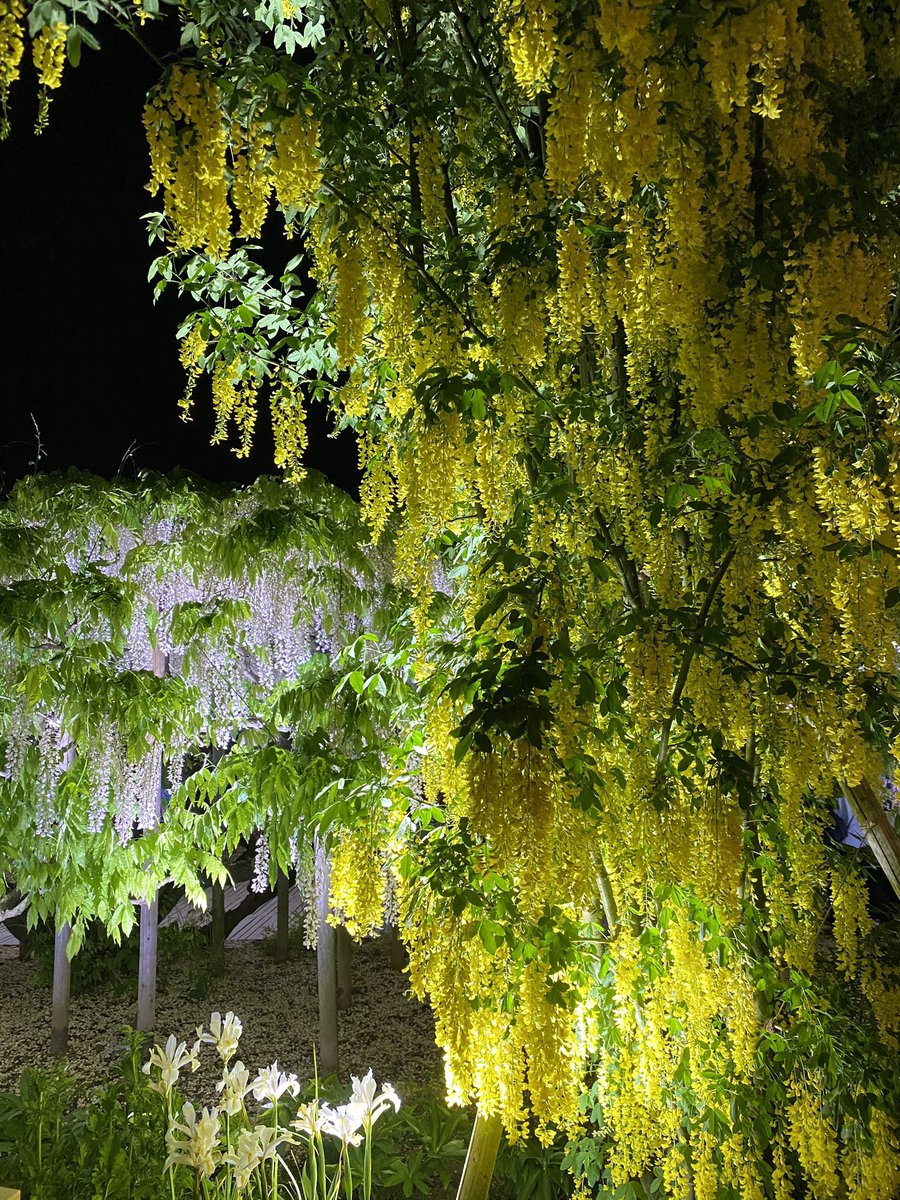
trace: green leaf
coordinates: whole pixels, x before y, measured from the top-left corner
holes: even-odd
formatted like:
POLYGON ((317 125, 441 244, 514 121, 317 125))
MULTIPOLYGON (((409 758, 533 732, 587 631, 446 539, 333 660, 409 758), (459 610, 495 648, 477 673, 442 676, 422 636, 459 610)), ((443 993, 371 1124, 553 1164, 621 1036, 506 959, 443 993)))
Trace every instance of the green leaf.
POLYGON ((506 939, 506 929, 495 921, 485 919, 478 924, 478 933, 483 945, 489 954, 493 954, 506 939))
POLYGON ((595 682, 592 675, 587 670, 582 670, 579 676, 579 688, 576 700, 577 705, 581 706, 594 703, 597 697, 597 691, 595 682))
POLYGON ((80 63, 83 38, 81 27, 74 25, 70 25, 67 30, 66 40, 66 51, 67 59, 71 66, 77 68, 80 63))

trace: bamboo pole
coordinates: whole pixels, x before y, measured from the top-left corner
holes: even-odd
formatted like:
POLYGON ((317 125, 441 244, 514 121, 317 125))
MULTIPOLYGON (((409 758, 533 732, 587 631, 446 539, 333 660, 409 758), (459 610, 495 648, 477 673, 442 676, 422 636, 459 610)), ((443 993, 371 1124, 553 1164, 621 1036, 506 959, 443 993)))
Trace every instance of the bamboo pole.
POLYGON ((844 786, 844 791, 852 811, 866 838, 867 843, 887 877, 896 895, 900 898, 900 839, 869 782, 864 779, 854 787, 844 786))
POLYGON ((457 1194, 457 1200, 487 1200, 502 1133, 502 1123, 498 1115, 486 1115, 479 1109, 476 1116, 457 1194))
MULTIPOLYGON (((156 1023, 157 959, 158 939, 158 890, 151 901, 141 901, 140 908, 138 985, 138 999, 136 1029, 147 1032, 154 1030, 156 1023)), ((155 646, 152 651, 152 672, 161 679, 166 673, 166 656, 155 646)), ((162 813, 162 764, 161 760, 156 800, 156 820, 160 821, 162 813)))
POLYGON ((330 861, 323 843, 317 837, 316 844, 317 906, 318 918, 317 957, 319 1012, 319 1052, 318 1065, 323 1076, 337 1073, 339 1064, 338 1051, 337 1006, 336 931, 328 922, 330 881, 330 861))
POLYGON ((68 1046, 70 1000, 71 966, 67 951, 71 936, 71 927, 67 922, 57 926, 54 939, 54 961, 51 1018, 51 1053, 55 1056, 61 1056, 66 1053, 68 1046))

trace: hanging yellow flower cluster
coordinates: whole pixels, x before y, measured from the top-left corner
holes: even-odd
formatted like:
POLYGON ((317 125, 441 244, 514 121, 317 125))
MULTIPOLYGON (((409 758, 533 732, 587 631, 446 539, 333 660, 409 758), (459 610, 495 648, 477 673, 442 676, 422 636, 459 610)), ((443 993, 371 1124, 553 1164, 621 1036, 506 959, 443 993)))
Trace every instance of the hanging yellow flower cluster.
POLYGON ((32 43, 32 56, 39 83, 39 103, 36 132, 42 131, 47 125, 51 90, 59 89, 61 84, 66 52, 67 26, 64 22, 57 21, 43 27, 34 37, 32 43))
POLYGON ((212 398, 215 415, 215 425, 211 440, 213 444, 227 441, 229 436, 229 425, 232 421, 239 441, 235 451, 238 457, 246 457, 250 452, 257 415, 257 403, 258 381, 242 372, 241 364, 237 360, 232 363, 219 363, 214 370, 212 380, 212 398))
POLYGON ((506 37, 512 71, 516 82, 526 96, 533 97, 546 88, 551 76, 557 49, 556 32, 557 15, 554 0, 521 0, 521 2, 509 4, 504 15, 507 24, 506 37))
POLYGON ((307 107, 303 113, 287 116, 278 123, 274 133, 275 154, 271 164, 272 181, 278 201, 289 223, 295 213, 301 212, 315 203, 321 182, 321 170, 318 145, 319 125, 307 107))
MULTIPOLYGON (((155 186, 162 189, 176 247, 227 255, 235 206, 242 237, 257 237, 274 195, 291 228, 302 218, 318 295, 313 310, 343 417, 359 431, 363 512, 378 537, 399 510, 395 575, 411 589, 420 674, 436 673, 426 721, 425 793, 465 850, 473 878, 462 909, 410 873, 401 881, 412 983, 433 1005, 452 1095, 500 1114, 512 1135, 525 1130, 529 1098, 540 1130, 577 1128, 581 1065, 606 1026, 597 1069, 613 1185, 658 1171, 664 1195, 712 1200, 724 1186, 745 1198, 789 1196, 794 1175, 812 1197, 876 1195, 897 1132, 882 1109, 839 1132, 824 1082, 792 1069, 769 1109, 775 1131, 767 1143, 740 1106, 756 1087, 776 1027, 788 1037, 812 1012, 787 996, 791 979, 815 976, 825 914, 833 911, 836 964, 885 1048, 900 1035, 897 973, 872 946, 864 885, 824 844, 833 793, 891 774, 900 583, 900 400, 879 373, 900 261, 900 239, 888 215, 900 181, 896 157, 862 112, 888 112, 900 70, 897 7, 829 0, 761 0, 750 7, 714 0, 690 8, 632 0, 560 6, 552 0, 504 0, 489 17, 446 10, 430 25, 381 1, 366 7, 341 53, 321 52, 300 108, 228 112, 211 74, 176 67, 146 111, 155 186), (470 661, 447 668, 428 642, 440 550, 454 555, 454 599, 470 661), (455 53, 471 94, 458 102, 431 90, 455 53), (600 929, 602 970, 588 948, 560 950, 559 929, 600 929), (436 60, 429 48, 435 30, 454 33, 436 60), (356 163, 341 139, 363 138, 356 163), (464 728, 479 735, 457 755, 464 728), (454 670, 470 685, 452 692, 454 670)), ((335 897, 357 932, 372 928, 378 842, 349 838, 335 849, 335 897)), ((234 419, 246 448, 258 383, 234 355, 213 369, 217 440, 234 419)), ((295 468, 306 442, 298 394, 283 375, 271 400, 279 465, 295 468)), ((190 375, 208 352, 193 332, 183 354, 190 375)))
POLYGON ((151 161, 151 192, 163 191, 165 212, 172 225, 172 243, 178 250, 203 249, 214 258, 225 258, 231 246, 231 217, 229 194, 240 216, 240 237, 259 237, 273 193, 289 221, 314 202, 320 179, 317 145, 318 125, 308 114, 286 116, 270 123, 252 118, 244 128, 227 120, 219 90, 212 78, 176 65, 164 85, 154 92, 143 114, 151 161))
POLYGON ((385 887, 384 858, 378 843, 364 827, 357 827, 344 833, 333 849, 331 857, 331 880, 330 893, 335 914, 334 924, 343 924, 352 938, 359 939, 375 933, 384 924, 384 899, 385 887))
MULTIPOLYGON (((532 174, 512 166, 481 215, 496 266, 469 283, 461 314, 426 281, 380 213, 352 245, 354 305, 339 281, 331 309, 344 364, 356 363, 342 399, 365 431, 363 503, 377 531, 395 505, 404 507, 396 563, 417 596, 418 629, 427 629, 431 565, 422 549, 472 511, 498 547, 548 452, 566 481, 563 500, 531 497, 508 545, 517 565, 470 573, 460 599, 471 619, 500 587, 515 588, 562 560, 559 582, 545 582, 539 616, 548 643, 564 635, 575 653, 604 645, 602 703, 576 705, 566 687, 552 688, 552 751, 494 737, 492 750, 455 762, 453 729, 466 712, 445 700, 430 709, 426 790, 478 836, 484 872, 499 871, 516 894, 516 920, 533 921, 554 902, 580 920, 597 908, 659 933, 659 976, 620 927, 612 962, 623 1046, 601 1060, 617 1184, 658 1165, 670 1194, 714 1197, 722 1180, 749 1198, 768 1188, 750 1130, 685 1136, 675 1097, 686 1054, 694 1096, 712 1112, 724 1102, 708 1079, 753 1080, 762 1020, 754 987, 736 949, 718 957, 691 911, 695 899, 733 931, 755 905, 773 962, 811 972, 829 868, 823 837, 833 787, 881 775, 884 758, 865 733, 868 680, 893 669, 897 625, 885 597, 900 585, 898 508, 889 472, 873 452, 848 452, 821 420, 790 421, 818 397, 809 385, 843 313, 881 329, 898 265, 898 242, 883 223, 861 230, 852 187, 828 156, 846 154, 846 141, 801 65, 855 88, 882 40, 848 3, 824 5, 815 20, 791 0, 768 0, 748 14, 715 2, 680 26, 658 5, 612 0, 596 16, 567 28, 548 4, 510 4, 497 13, 516 87, 547 110, 532 174), (604 785, 593 817, 576 807, 577 790, 563 765, 582 755, 604 785), (824 686, 765 656, 772 640, 844 681, 824 686), (477 381, 453 403, 427 383, 434 370, 477 381), (504 377, 479 415, 465 415, 486 369, 504 377), (743 787, 771 797, 771 818, 756 822, 743 787), (678 892, 669 924, 660 930, 660 889, 678 892), (834 557, 837 540, 889 551, 834 557), (358 350, 363 307, 372 316, 364 362, 358 350), (384 404, 388 421, 365 423, 384 404)), ((527 973, 502 944, 490 953, 476 936, 479 913, 412 915, 422 896, 407 898, 413 984, 433 1000, 452 1093, 502 1113, 509 1130, 521 1129, 526 1081, 539 1117, 571 1127, 574 1110, 556 1083, 590 1041, 580 1015, 547 1001, 557 976, 539 956, 527 973), (518 1040, 536 1004, 559 1037, 555 1068, 518 1040)), ((829 1111, 801 1086, 782 1113, 786 1154, 818 1195, 832 1195, 838 1178, 862 1180, 868 1149, 839 1154, 829 1111)), ((890 970, 858 949, 868 926, 863 891, 843 874, 833 897, 840 966, 867 997, 887 1044, 894 1035, 890 970)), ((472 186, 465 164, 479 145, 468 114, 461 162, 451 162, 449 184, 458 205, 472 186)), ((883 399, 880 430, 894 453, 895 402, 883 399)), ((440 259, 427 245, 423 267, 449 290, 440 259)), ((334 246, 334 268, 350 279, 349 245, 334 246)), ((503 640, 503 605, 479 630, 503 640)))
POLYGON ((9 124, 7 114, 8 99, 10 86, 19 78, 20 64, 24 50, 24 37, 23 22, 26 10, 24 0, 4 0, 0 6, 0 106, 2 106, 2 125, 0 125, 0 137, 6 138, 9 132, 9 124))
POLYGON ((284 472, 287 478, 293 481, 303 478, 302 461, 308 438, 304 399, 298 388, 284 378, 280 385, 272 390, 270 403, 275 453, 275 465, 284 472))
POLYGON ((176 66, 165 85, 155 92, 145 110, 144 124, 150 150, 151 166, 150 191, 155 194, 162 189, 166 215, 171 223, 174 246, 183 250, 201 248, 215 258, 223 258, 229 251, 231 221, 226 174, 228 131, 220 105, 220 96, 215 84, 195 71, 176 66))

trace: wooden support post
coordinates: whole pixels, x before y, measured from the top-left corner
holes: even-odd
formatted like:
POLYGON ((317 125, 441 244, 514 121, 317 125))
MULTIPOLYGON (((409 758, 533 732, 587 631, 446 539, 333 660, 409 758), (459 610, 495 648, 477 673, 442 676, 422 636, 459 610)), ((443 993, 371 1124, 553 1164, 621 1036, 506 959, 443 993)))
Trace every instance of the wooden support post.
POLYGON ((457 1194, 457 1200, 487 1200, 502 1133, 502 1123, 498 1115, 486 1116, 478 1109, 457 1194))
POLYGON ((158 946, 158 897, 150 902, 142 901, 140 905, 138 1003, 136 1028, 140 1031, 148 1032, 154 1030, 156 1021, 157 950, 158 946))
MULTIPOLYGON (((54 958, 51 1015, 51 1053, 55 1056, 61 1056, 66 1053, 68 1045, 71 980, 71 963, 67 953, 71 937, 71 926, 66 922, 57 921, 54 939, 54 958)), ((63 770, 68 772, 75 760, 75 744, 68 741, 63 750, 63 770)))
POLYGON ((0 1200, 21 1200, 21 1192, 17 1189, 11 1189, 0 1186, 0 1200))
POLYGON ((328 922, 330 882, 330 861, 324 845, 317 838, 316 847, 316 865, 318 922, 317 953, 319 1014, 319 1043, 318 1068, 321 1076, 338 1073, 338 1054, 337 1004, 336 931, 328 922))
POLYGON ((225 944, 226 932, 224 886, 219 882, 213 882, 210 906, 210 966, 211 974, 218 977, 224 976, 225 971, 225 944))
POLYGON ((276 918, 275 961, 280 963, 287 961, 289 954, 289 878, 285 872, 279 871, 276 882, 276 918))
POLYGON ((886 875, 896 895, 900 898, 900 838, 872 787, 864 778, 856 787, 844 787, 845 794, 855 817, 865 835, 867 843, 886 875))
POLYGON ((398 970, 402 970, 406 967, 408 959, 407 953, 399 934, 398 927, 394 924, 387 924, 382 931, 387 944, 391 966, 398 970))
POLYGON ((353 942, 345 926, 341 925, 335 929, 336 940, 337 1009, 343 1011, 350 1009, 352 1002, 352 964, 353 942))
POLYGON ((71 934, 71 927, 67 922, 57 926, 54 941, 54 962, 51 1019, 51 1053, 56 1056, 64 1056, 68 1047, 71 965, 67 952, 71 934))
MULTIPOLYGON (((158 892, 151 901, 141 901, 140 907, 137 1026, 137 1030, 147 1032, 155 1030, 156 1021, 157 959, 159 912, 158 914, 158 892)), ((152 652, 152 672, 158 677, 164 677, 166 670, 166 655, 155 647, 152 652)), ((161 760, 156 801, 156 820, 160 821, 162 813, 162 764, 161 760)))

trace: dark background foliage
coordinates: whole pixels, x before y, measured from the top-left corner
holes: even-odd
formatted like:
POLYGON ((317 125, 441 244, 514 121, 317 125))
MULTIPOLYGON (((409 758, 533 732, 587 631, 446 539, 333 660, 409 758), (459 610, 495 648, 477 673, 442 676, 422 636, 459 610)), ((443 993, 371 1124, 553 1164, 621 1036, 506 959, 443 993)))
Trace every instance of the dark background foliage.
MULTIPOLYGON (((160 68, 148 52, 119 30, 100 27, 103 53, 85 51, 78 69, 66 68, 64 86, 54 93, 47 130, 35 137, 36 81, 30 62, 23 61, 23 75, 11 94, 12 133, 0 146, 0 281, 0 343, 3 400, 0 406, 0 489, 4 490, 25 473, 79 467, 109 477, 142 469, 169 471, 177 465, 209 479, 247 482, 272 469, 272 442, 264 405, 251 456, 239 460, 226 446, 209 446, 213 417, 200 381, 193 419, 184 423, 176 405, 185 385, 174 334, 186 307, 168 293, 154 306, 146 274, 153 257, 140 216, 155 205, 145 187, 150 172, 141 119, 146 90, 159 78, 160 68)), ((358 489, 356 448, 349 431, 332 440, 327 414, 315 407, 310 414, 308 463, 351 493, 358 489)), ((158 39, 173 36, 169 22, 143 29, 155 54, 170 49, 158 39)), ((273 220, 265 234, 271 254, 287 253, 279 221, 273 220)))

